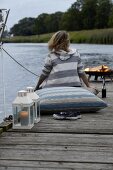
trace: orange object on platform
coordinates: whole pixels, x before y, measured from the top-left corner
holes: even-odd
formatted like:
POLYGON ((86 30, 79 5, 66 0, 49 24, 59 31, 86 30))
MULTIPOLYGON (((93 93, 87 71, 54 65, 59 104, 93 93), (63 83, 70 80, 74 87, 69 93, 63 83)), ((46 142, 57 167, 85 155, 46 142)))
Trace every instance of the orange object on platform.
POLYGON ((90 68, 86 68, 85 70, 86 74, 88 72, 108 72, 113 71, 106 65, 102 65, 98 66, 90 68))
POLYGON ((103 78, 108 77, 112 80, 113 76, 113 69, 111 69, 107 66, 105 65, 102 65, 94 67, 90 68, 86 68, 85 71, 85 73, 89 75, 88 80, 90 80, 91 76, 95 76, 95 80, 97 80, 99 76, 103 77, 105 77, 103 78))

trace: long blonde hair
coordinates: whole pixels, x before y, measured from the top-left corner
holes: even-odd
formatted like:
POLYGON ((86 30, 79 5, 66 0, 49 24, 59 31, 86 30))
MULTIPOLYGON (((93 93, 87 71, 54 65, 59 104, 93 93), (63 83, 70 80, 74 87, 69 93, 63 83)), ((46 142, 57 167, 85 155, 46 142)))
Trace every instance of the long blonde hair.
POLYGON ((51 52, 53 49, 56 51, 62 50, 67 51, 69 51, 69 45, 70 41, 69 38, 69 34, 65 31, 59 31, 55 33, 51 38, 48 43, 48 47, 51 52))

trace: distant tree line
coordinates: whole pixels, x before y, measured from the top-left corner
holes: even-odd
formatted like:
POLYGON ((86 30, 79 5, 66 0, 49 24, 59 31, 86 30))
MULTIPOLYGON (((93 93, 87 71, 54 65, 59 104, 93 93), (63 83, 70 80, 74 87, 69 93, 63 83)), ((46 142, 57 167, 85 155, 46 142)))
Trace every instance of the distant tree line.
POLYGON ((21 35, 25 36, 32 35, 39 35, 41 34, 54 32, 59 30, 76 31, 86 29, 84 30, 93 29, 112 28, 113 26, 113 4, 112 0, 77 0, 76 2, 72 4, 70 8, 65 12, 56 12, 52 14, 43 13, 41 14, 36 18, 30 18, 32 17, 22 19, 10 29, 10 33, 15 35, 21 35))

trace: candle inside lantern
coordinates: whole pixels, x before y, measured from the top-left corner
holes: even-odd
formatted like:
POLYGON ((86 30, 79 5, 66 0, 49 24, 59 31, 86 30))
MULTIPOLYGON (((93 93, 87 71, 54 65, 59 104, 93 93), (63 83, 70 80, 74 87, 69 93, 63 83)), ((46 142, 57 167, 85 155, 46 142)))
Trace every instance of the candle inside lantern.
POLYGON ((28 125, 29 121, 29 113, 26 111, 21 111, 20 114, 20 121, 22 126, 24 126, 28 125))

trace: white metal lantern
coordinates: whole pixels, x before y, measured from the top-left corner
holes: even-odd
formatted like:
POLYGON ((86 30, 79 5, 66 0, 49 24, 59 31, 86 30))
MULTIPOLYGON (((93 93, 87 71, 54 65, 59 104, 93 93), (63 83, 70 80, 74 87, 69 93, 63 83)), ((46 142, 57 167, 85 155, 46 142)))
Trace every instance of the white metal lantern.
POLYGON ((40 121, 40 99, 38 95, 34 92, 34 88, 32 87, 27 87, 27 90, 28 94, 27 95, 33 100, 34 104, 34 122, 37 123, 40 121))
POLYGON ((33 107, 34 103, 32 99, 27 95, 27 91, 21 90, 23 91, 19 91, 17 96, 13 102, 12 104, 13 112, 13 128, 16 129, 31 129, 33 127, 34 123, 34 111, 33 107))

